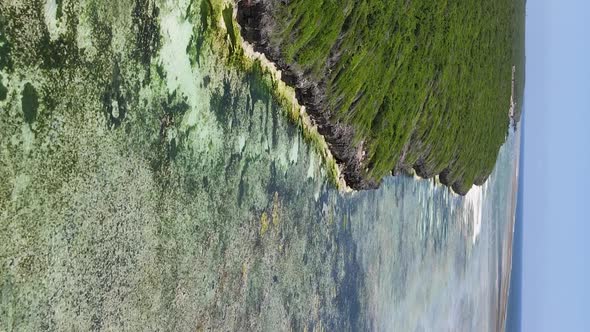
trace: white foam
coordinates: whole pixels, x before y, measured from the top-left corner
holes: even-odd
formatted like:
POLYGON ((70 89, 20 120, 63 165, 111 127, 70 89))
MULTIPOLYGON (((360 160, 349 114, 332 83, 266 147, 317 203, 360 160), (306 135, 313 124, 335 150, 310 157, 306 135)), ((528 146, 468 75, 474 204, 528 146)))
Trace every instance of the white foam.
POLYGON ((475 243, 481 231, 482 221, 483 203, 484 197, 485 183, 484 186, 476 186, 474 185, 464 197, 464 207, 466 216, 468 219, 470 215, 472 220, 466 220, 466 222, 471 222, 473 231, 472 238, 473 243, 475 243))

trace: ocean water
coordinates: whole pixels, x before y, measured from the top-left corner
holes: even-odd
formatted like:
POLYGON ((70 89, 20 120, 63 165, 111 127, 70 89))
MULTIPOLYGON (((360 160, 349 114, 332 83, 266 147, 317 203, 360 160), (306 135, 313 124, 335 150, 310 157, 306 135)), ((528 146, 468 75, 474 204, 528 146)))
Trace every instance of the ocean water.
POLYGON ((525 121, 524 116, 521 120, 521 129, 519 173, 518 179, 519 183, 519 187, 515 219, 513 239, 513 245, 512 266, 510 282, 506 322, 506 332, 519 332, 523 329, 521 328, 522 316, 522 293, 523 271, 523 249, 524 215, 523 203, 524 199, 524 180, 525 176, 524 171, 524 153, 525 121))
MULTIPOLYGON (((330 183, 320 157, 273 98, 259 74, 226 65, 204 38, 203 17, 190 1, 159 5, 160 49, 147 68, 136 65, 130 44, 135 41, 129 18, 133 5, 123 1, 116 10, 105 7, 105 18, 112 26, 111 50, 103 50, 92 34, 91 5, 102 2, 89 1, 76 8, 79 21, 77 44, 81 57, 92 64, 104 52, 113 52, 103 74, 93 66, 67 66, 49 70, 17 62, 13 71, 0 73, 8 94, 0 104, 0 330, 282 330, 477 331, 496 330, 502 323, 502 289, 506 282, 506 256, 514 213, 513 187, 518 149, 518 133, 511 133, 500 152, 495 171, 484 186, 475 188, 464 198, 433 181, 403 177, 387 177, 379 190, 342 194, 330 183), (30 113, 28 99, 34 99, 39 107, 30 113)), ((55 22, 55 6, 46 6, 43 22, 51 35, 60 35, 64 18, 55 22)), ((16 21, 27 17, 8 17, 16 21)))

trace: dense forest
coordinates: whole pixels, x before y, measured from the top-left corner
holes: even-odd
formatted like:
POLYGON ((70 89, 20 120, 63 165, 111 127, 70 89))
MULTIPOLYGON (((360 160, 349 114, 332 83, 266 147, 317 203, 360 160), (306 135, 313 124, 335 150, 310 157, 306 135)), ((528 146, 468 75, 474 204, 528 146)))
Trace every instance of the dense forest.
POLYGON ((473 184, 482 184, 493 169, 500 146, 504 143, 509 127, 513 75, 512 68, 516 67, 514 99, 518 106, 514 118, 519 118, 524 81, 524 0, 463 0, 459 1, 403 0, 296 0, 286 1, 244 0, 239 3, 238 18, 245 38, 277 64, 284 73, 284 79, 295 86, 299 101, 305 105, 329 143, 335 156, 344 167, 344 175, 351 186, 360 189, 377 186, 383 176, 415 170, 422 177, 440 176, 441 181, 460 193, 466 193, 473 184))

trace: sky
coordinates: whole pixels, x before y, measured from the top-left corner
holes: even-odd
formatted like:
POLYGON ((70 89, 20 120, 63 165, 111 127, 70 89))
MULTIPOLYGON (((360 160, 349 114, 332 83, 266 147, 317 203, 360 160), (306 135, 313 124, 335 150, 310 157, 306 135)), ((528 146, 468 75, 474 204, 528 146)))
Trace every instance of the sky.
POLYGON ((526 30, 526 78, 524 112, 525 119, 523 217, 522 331, 549 331, 590 331, 590 219, 586 212, 590 207, 590 146, 590 0, 528 0, 526 30))

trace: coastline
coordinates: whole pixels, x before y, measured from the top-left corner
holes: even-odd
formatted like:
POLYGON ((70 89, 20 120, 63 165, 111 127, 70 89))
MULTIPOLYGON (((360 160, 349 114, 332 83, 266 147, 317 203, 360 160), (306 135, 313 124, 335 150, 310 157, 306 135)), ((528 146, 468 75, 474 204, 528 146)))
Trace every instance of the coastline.
POLYGON ((342 193, 348 193, 356 191, 346 183, 341 167, 334 156, 324 136, 320 134, 317 127, 304 106, 300 104, 297 98, 295 89, 286 83, 283 79, 284 73, 262 53, 256 51, 254 46, 243 37, 238 22, 238 0, 218 0, 210 2, 216 14, 217 28, 212 34, 214 46, 220 53, 221 58, 225 60, 229 66, 236 66, 247 72, 252 72, 257 70, 261 72, 261 82, 267 87, 278 103, 282 105, 285 115, 301 129, 303 137, 320 156, 323 162, 323 166, 326 171, 328 180, 342 193), (231 10, 231 22, 227 22, 224 14, 227 10, 231 10))
MULTIPOLYGON (((235 18, 240 28, 240 35, 255 54, 263 54, 265 61, 270 63, 273 70, 280 72, 279 79, 293 90, 297 101, 309 116, 309 122, 323 139, 333 158, 338 163, 339 175, 350 188, 357 190, 374 189, 379 187, 382 179, 372 176, 373 161, 368 158, 368 152, 371 141, 365 142, 365 138, 357 137, 354 125, 346 122, 336 116, 328 105, 327 82, 325 78, 315 78, 301 69, 297 63, 289 63, 272 40, 273 29, 278 23, 273 19, 274 3, 266 0, 244 0, 236 1, 235 18)), ((485 183, 491 170, 479 172, 474 178, 457 177, 457 169, 452 163, 435 171, 426 157, 411 157, 407 159, 406 152, 413 145, 422 146, 421 140, 412 134, 410 139, 406 142, 399 160, 387 173, 393 175, 416 174, 423 178, 437 178, 440 183, 450 188, 456 194, 464 196, 476 185, 480 186, 485 183)), ((514 86, 515 66, 512 66, 512 92, 510 97, 507 124, 514 118, 514 86)), ((339 57, 333 46, 326 64, 327 71, 331 72, 339 57)), ((428 151, 428 147, 424 147, 424 151, 428 151)))
MULTIPOLYGON (((238 41, 235 46, 241 50, 244 61, 253 62, 249 66, 260 65, 264 74, 268 74, 271 78, 270 84, 274 95, 279 99, 290 112, 289 117, 301 126, 304 136, 311 141, 317 151, 322 157, 331 180, 341 192, 350 192, 358 190, 375 189, 379 187, 381 181, 368 178, 364 160, 366 153, 362 141, 353 146, 350 142, 354 142, 354 130, 351 126, 336 122, 332 122, 330 113, 322 110, 323 94, 321 88, 322 82, 317 83, 313 82, 284 62, 280 57, 277 50, 272 50, 270 44, 262 35, 269 18, 267 14, 269 3, 265 1, 248 0, 244 1, 224 0, 222 6, 232 6, 232 27, 238 41)), ((451 183, 448 177, 449 170, 445 169, 439 174, 430 174, 417 164, 407 168, 391 170, 391 175, 405 175, 434 180, 436 184, 448 187, 453 194, 465 197, 473 188, 480 187, 486 183, 489 175, 479 179, 468 189, 462 188, 460 182, 451 183)), ((510 100, 509 118, 511 123, 516 123, 515 114, 516 107, 514 86, 516 66, 512 65, 512 86, 510 100)), ((227 30, 227 25, 219 24, 227 30)))
MULTIPOLYGON (((336 161, 323 135, 319 133, 317 127, 306 110, 305 106, 300 105, 294 89, 282 80, 282 71, 262 53, 255 51, 253 46, 240 36, 241 42, 241 47, 244 53, 244 56, 253 61, 257 61, 264 70, 271 75, 276 89, 272 92, 282 97, 288 104, 288 106, 291 110, 291 118, 299 122, 305 137, 313 141, 316 148, 324 160, 326 167, 335 174, 332 179, 340 192, 351 192, 355 191, 346 182, 339 164, 336 161)), ((237 16, 237 8, 234 8, 234 22, 237 16)))
POLYGON ((361 141, 352 146, 351 144, 355 139, 355 130, 352 126, 338 121, 334 121, 331 113, 326 111, 324 100, 325 95, 323 86, 326 82, 316 82, 306 77, 306 75, 285 62, 278 54, 278 50, 272 49, 264 33, 269 19, 267 13, 270 5, 265 1, 246 0, 237 2, 234 10, 235 14, 235 20, 240 28, 240 35, 243 41, 249 45, 254 53, 263 55, 266 62, 271 63, 275 72, 281 72, 277 76, 283 84, 293 91, 297 104, 304 108, 309 124, 313 129, 320 136, 332 159, 338 164, 339 176, 349 189, 356 190, 375 189, 379 187, 380 182, 366 176, 365 161, 366 152, 361 141))

